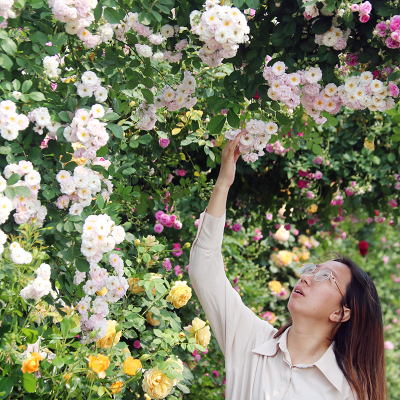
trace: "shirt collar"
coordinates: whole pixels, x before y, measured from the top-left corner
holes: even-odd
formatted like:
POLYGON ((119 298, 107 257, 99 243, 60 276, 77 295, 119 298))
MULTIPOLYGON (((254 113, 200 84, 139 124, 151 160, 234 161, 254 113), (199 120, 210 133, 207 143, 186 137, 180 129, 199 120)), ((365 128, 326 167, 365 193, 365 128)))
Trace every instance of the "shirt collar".
MULTIPOLYGON (((337 363, 334 351, 334 341, 321 358, 313 364, 308 365, 308 367, 316 366, 325 376, 336 389, 342 394, 342 390, 344 377, 343 373, 337 363)), ((287 344, 287 335, 290 328, 289 326, 280 337, 271 339, 263 343, 259 346, 250 351, 254 353, 270 357, 275 356, 278 352, 279 348, 284 353, 288 353, 287 344)))

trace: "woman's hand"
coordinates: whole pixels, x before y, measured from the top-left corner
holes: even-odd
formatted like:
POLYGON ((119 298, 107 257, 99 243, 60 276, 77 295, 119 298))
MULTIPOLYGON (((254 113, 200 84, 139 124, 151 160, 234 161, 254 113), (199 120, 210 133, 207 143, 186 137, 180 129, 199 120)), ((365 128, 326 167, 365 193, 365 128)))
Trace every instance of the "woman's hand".
POLYGON ((240 151, 238 147, 237 147, 241 138, 247 131, 243 128, 242 131, 237 135, 235 139, 228 141, 225 147, 222 152, 221 162, 221 166, 218 178, 215 186, 221 187, 228 188, 233 184, 235 177, 236 163, 240 155, 240 151))

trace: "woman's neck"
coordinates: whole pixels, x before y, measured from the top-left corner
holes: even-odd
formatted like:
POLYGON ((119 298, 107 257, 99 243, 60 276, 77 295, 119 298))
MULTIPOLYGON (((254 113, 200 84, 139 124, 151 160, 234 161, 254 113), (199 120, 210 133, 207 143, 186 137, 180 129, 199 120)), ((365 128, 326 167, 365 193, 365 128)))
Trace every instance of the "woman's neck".
POLYGON ((317 362, 324 354, 331 344, 332 342, 328 339, 330 332, 327 331, 325 326, 323 330, 321 327, 306 325, 308 326, 303 326, 293 323, 288 333, 287 340, 287 346, 291 359, 292 365, 303 364, 311 364, 317 362))

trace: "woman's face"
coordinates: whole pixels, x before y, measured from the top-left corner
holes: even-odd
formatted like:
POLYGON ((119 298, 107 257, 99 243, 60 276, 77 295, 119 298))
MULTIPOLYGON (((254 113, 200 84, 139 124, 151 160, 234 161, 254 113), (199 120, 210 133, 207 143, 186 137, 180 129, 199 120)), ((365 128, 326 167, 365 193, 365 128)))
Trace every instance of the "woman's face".
MULTIPOLYGON (((323 321, 328 321, 331 314, 336 311, 341 309, 341 304, 342 296, 332 278, 325 281, 316 281, 313 275, 304 275, 299 280, 292 292, 288 304, 288 308, 294 320, 297 315, 323 321), (295 292, 297 288, 303 293, 303 295, 295 292)), ((317 270, 327 269, 331 271, 342 293, 345 296, 347 286, 351 280, 351 271, 347 265, 334 261, 328 261, 324 263, 317 265, 317 270)))

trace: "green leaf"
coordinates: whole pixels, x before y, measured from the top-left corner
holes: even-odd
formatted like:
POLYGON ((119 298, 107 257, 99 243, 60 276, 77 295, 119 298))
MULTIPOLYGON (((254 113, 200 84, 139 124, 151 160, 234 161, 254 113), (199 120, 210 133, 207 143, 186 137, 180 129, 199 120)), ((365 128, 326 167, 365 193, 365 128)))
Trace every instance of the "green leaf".
POLYGON ((122 140, 124 132, 121 126, 115 124, 109 123, 107 124, 107 128, 111 130, 115 137, 116 137, 122 140))
POLYGON ((331 28, 332 24, 332 23, 331 19, 318 19, 313 25, 311 31, 311 33, 314 33, 320 35, 325 33, 331 28))
POLYGON ((148 89, 144 89, 146 88, 142 89, 141 90, 144 97, 147 102, 147 103, 152 104, 154 101, 154 97, 152 92, 148 89))
POLYGON ((78 270, 78 271, 83 272, 89 272, 89 264, 87 260, 86 259, 78 258, 75 261, 75 265, 78 270))
POLYGON ((391 140, 395 142, 396 142, 400 141, 400 135, 399 133, 395 133, 397 134, 393 134, 391 137, 391 140))
POLYGON ((63 33, 58 33, 54 35, 51 39, 52 44, 55 46, 61 46, 66 44, 67 42, 67 37, 66 33, 62 32, 63 33))
POLYGON ((94 17, 96 21, 100 20, 100 19, 102 15, 103 7, 103 5, 100 1, 95 8, 93 12, 94 17))
MULTIPOLYGON (((52 361, 52 365, 53 365, 58 368, 60 368, 64 366, 64 361, 62 357, 56 356, 52 361)), ((66 320, 66 318, 63 319, 66 320)))
POLYGON ((10 199, 12 200, 15 196, 15 193, 14 188, 6 187, 6 189, 4 191, 5 196, 10 199))
POLYGON ((31 80, 27 80, 22 83, 22 92, 25 93, 31 88, 32 84, 33 84, 31 80))
POLYGON ((244 2, 244 0, 233 0, 233 5, 238 8, 241 8, 243 6, 244 2))
POLYGON ((8 56, 4 54, 0 54, 0 66, 7 70, 11 70, 12 66, 13 66, 13 62, 12 61, 8 56))
POLYGON ((43 101, 45 100, 45 96, 40 92, 33 92, 29 94, 30 99, 36 101, 43 101))
POLYGON ((61 111, 58 115, 62 121, 66 122, 70 122, 70 118, 68 113, 65 111, 61 111))
POLYGON ((228 122, 231 126, 236 128, 239 127, 240 121, 240 120, 236 113, 231 109, 229 109, 227 114, 227 118, 228 122))
POLYGON ((103 15, 106 20, 111 24, 118 24, 120 20, 120 17, 118 11, 112 8, 108 7, 104 9, 103 15))
POLYGON ((37 381, 36 377, 34 373, 27 373, 27 372, 23 374, 22 379, 23 388, 29 393, 35 393, 36 389, 36 385, 37 381))
POLYGON ((391 163, 393 163, 395 161, 396 157, 394 153, 389 153, 387 159, 388 157, 388 161, 391 163))
POLYGON ((96 156, 99 157, 103 157, 107 155, 109 149, 107 145, 106 145, 102 147, 98 150, 97 149, 96 156))
POLYGON ((29 188, 27 187, 22 186, 18 186, 14 187, 15 194, 22 197, 25 198, 31 197, 31 192, 29 188))
POLYGON ((8 38, 1 41, 1 47, 7 54, 14 55, 17 48, 17 46, 15 42, 12 39, 8 38))
POLYGON ((4 377, 0 377, 0 392, 4 394, 0 395, 0 398, 6 398, 11 392, 13 387, 14 381, 13 377, 10 377, 6 376, 4 377))
POLYGON ((152 136, 149 134, 147 134, 138 138, 138 142, 141 144, 147 144, 151 142, 152 140, 152 136))
POLYGON ((312 149, 313 152, 318 155, 322 154, 322 148, 317 144, 313 144, 312 149))
POLYGON ((64 317, 60 324, 61 329, 61 333, 64 338, 67 336, 70 326, 70 322, 69 318, 64 317))
POLYGON ((281 113, 277 112, 276 115, 277 120, 280 125, 290 125, 292 121, 290 118, 281 113))
POLYGON ((246 4, 249 8, 256 9, 254 10, 258 9, 259 5, 260 5, 260 1, 258 0, 246 0, 246 4))
POLYGON ((152 9, 151 12, 152 14, 158 22, 161 22, 162 21, 162 17, 156 10, 152 9))
POLYGON ((388 77, 388 81, 394 81, 399 79, 400 77, 400 71, 395 71, 391 73, 388 77))
POLYGON ((97 197, 97 204, 100 209, 104 208, 104 203, 105 203, 103 198, 101 194, 100 193, 97 197))
POLYGON ((216 135, 220 134, 224 126, 226 119, 227 118, 223 115, 215 115, 210 121, 208 125, 208 128, 210 132, 210 134, 215 135, 216 135))
POLYGON ((22 177, 18 174, 15 173, 10 176, 10 177, 7 181, 7 185, 10 186, 11 186, 18 182, 21 178, 22 177))

